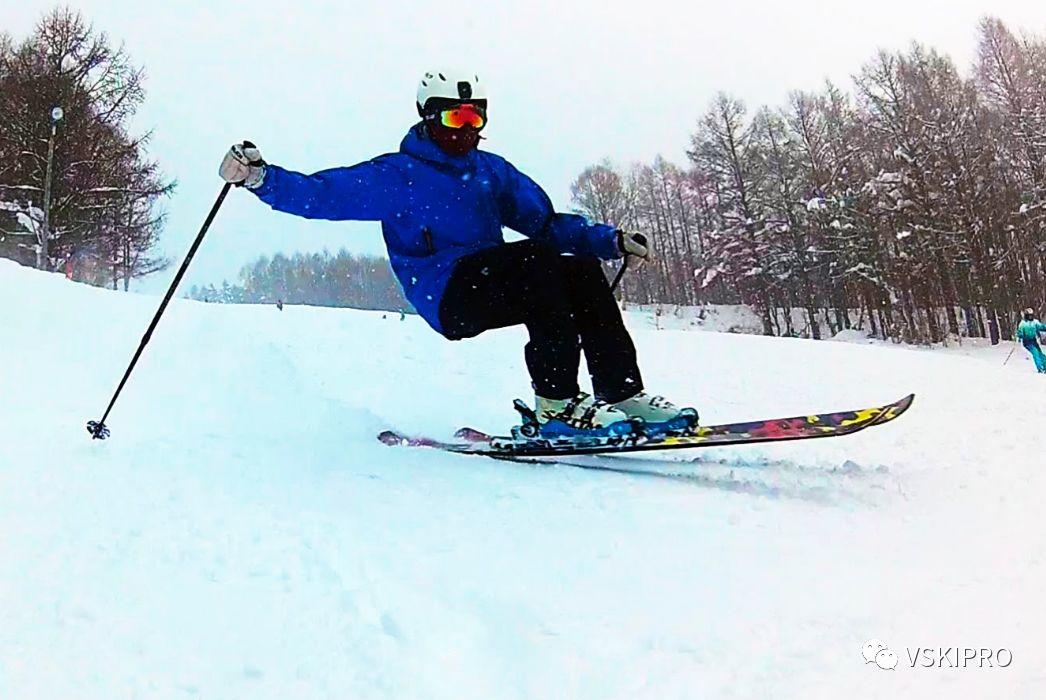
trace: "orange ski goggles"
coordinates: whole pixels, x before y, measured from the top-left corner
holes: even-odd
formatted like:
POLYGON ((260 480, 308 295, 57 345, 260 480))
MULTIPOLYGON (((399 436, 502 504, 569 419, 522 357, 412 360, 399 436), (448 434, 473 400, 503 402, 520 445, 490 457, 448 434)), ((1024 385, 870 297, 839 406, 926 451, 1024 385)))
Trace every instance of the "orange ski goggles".
POLYGON ((486 110, 478 105, 467 103, 439 111, 437 118, 443 126, 454 129, 458 129, 469 126, 477 130, 483 129, 486 124, 486 110))

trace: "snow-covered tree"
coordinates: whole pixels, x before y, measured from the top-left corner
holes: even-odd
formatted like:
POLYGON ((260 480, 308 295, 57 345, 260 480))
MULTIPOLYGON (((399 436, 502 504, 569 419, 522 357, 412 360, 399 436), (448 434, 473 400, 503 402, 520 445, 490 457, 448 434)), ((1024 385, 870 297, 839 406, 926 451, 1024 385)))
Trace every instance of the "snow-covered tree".
POLYGON ((981 22, 978 61, 972 76, 964 76, 947 56, 916 43, 903 52, 880 51, 857 72, 852 96, 831 83, 818 93, 793 93, 782 108, 759 107, 751 118, 741 102, 720 94, 701 118, 691 140, 689 169, 683 170, 660 159, 620 175, 607 163, 586 171, 574 193, 579 210, 597 218, 610 216, 606 201, 617 202, 613 222, 652 234, 659 259, 624 278, 624 298, 643 303, 747 303, 762 313, 765 332, 820 336, 857 325, 881 336, 916 342, 936 342, 959 336, 1008 337, 1016 312, 1025 306, 1046 307, 1046 41, 1036 35, 1016 35, 995 18, 981 22), (803 310, 802 326, 797 327, 790 310, 803 310))

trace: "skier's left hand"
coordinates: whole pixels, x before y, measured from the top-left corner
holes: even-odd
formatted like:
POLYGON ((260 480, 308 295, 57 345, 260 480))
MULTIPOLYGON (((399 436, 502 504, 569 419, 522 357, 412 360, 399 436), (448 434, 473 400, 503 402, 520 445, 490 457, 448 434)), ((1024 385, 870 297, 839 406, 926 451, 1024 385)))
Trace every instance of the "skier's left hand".
POLYGON ((237 186, 244 186, 248 189, 255 189, 264 181, 266 163, 262 157, 259 149, 252 143, 247 141, 231 146, 223 159, 219 168, 219 174, 222 179, 237 186))
POLYGON ((644 260, 649 259, 651 252, 651 247, 646 236, 640 233, 629 232, 618 230, 618 246, 623 254, 636 256, 644 260))

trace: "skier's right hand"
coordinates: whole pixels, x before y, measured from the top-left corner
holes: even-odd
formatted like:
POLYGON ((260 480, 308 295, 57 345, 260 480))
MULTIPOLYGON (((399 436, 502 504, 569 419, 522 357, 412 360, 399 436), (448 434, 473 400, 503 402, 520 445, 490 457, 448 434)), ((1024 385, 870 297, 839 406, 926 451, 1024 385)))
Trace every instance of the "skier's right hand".
POLYGON ((231 147, 223 159, 219 169, 219 174, 222 179, 237 186, 245 186, 249 189, 255 189, 261 185, 265 176, 266 164, 262 157, 259 149, 248 140, 231 147))

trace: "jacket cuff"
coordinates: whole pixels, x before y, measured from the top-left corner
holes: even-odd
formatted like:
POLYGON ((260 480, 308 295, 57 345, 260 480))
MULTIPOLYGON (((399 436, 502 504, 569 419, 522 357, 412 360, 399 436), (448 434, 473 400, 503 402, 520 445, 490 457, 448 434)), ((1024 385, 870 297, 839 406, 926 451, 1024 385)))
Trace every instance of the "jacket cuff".
POLYGON ((250 190, 256 190, 264 184, 268 169, 266 164, 263 163, 257 167, 257 176, 252 183, 250 175, 244 183, 245 187, 250 190))
POLYGON ((623 255, 619 243, 620 230, 609 225, 599 224, 597 227, 603 230, 596 232, 595 238, 598 242, 595 248, 595 253, 599 258, 607 260, 620 259, 623 255))
POLYGON ((245 186, 246 189, 263 199, 275 189, 278 178, 278 173, 279 167, 267 163, 264 167, 263 173, 258 183, 252 187, 250 186, 245 186))

